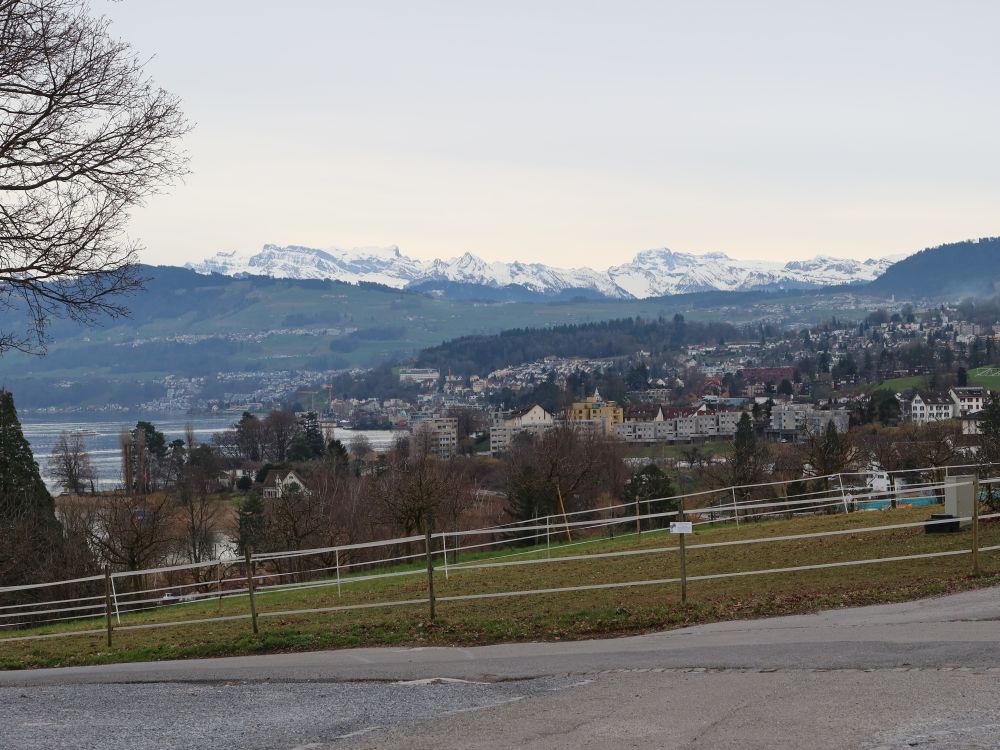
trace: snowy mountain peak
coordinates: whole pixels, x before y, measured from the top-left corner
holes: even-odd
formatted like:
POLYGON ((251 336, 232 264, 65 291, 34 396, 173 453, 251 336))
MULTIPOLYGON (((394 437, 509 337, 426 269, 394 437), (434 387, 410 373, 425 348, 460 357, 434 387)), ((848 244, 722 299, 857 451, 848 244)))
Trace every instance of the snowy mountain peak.
POLYGON ((226 249, 199 263, 185 265, 202 274, 261 275, 282 278, 329 279, 350 282, 374 282, 398 288, 441 281, 500 289, 515 285, 546 296, 572 290, 587 290, 615 298, 642 298, 700 291, 793 288, 805 288, 870 281, 882 274, 897 258, 858 260, 820 256, 785 263, 737 260, 721 252, 694 254, 659 248, 640 251, 630 262, 599 271, 588 268, 558 268, 536 263, 486 261, 467 251, 457 258, 422 261, 403 256, 398 246, 318 249, 301 246, 265 244, 260 252, 249 255, 226 249))

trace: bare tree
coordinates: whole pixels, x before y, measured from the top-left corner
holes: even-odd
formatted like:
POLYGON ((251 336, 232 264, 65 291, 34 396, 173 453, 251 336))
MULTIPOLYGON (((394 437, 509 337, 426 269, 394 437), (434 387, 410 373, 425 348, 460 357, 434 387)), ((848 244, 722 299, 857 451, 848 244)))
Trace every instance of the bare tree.
MULTIPOLYGON (((218 493, 221 465, 218 457, 209 446, 196 446, 188 455, 186 463, 180 473, 176 488, 179 514, 184 526, 183 545, 185 558, 192 563, 198 563, 213 559, 216 551, 216 537, 223 525, 223 505, 218 493)), ((197 568, 192 571, 196 578, 207 570, 197 568)))
POLYGON ((363 434, 357 434, 352 437, 348 446, 348 451, 350 455, 353 468, 356 474, 361 475, 374 453, 370 440, 363 434))
POLYGON ((823 489, 829 489, 829 477, 849 470, 855 466, 862 453, 848 437, 837 430, 835 425, 831 420, 822 432, 809 433, 803 446, 802 457, 806 475, 817 477, 823 477, 822 484, 823 489))
POLYGON ((87 487, 92 485, 95 479, 95 474, 91 463, 90 456, 86 449, 83 438, 79 433, 69 433, 63 430, 54 444, 47 466, 49 473, 56 479, 66 492, 79 495, 86 491, 87 487))
POLYGON ((564 425, 535 438, 525 435, 511 446, 507 460, 508 512, 515 519, 524 520, 551 515, 565 516, 567 537, 571 536, 566 513, 596 508, 601 496, 618 495, 627 479, 622 460, 620 445, 590 431, 582 431, 564 425))
MULTIPOLYGON (((152 567, 167 559, 175 543, 174 529, 176 517, 176 510, 172 500, 164 493, 144 496, 123 494, 107 495, 99 498, 95 505, 92 519, 87 525, 91 547, 103 562, 122 570, 135 570, 152 567)), ((134 590, 142 589, 142 581, 136 578, 130 578, 134 590)))
POLYGON ((81 0, 0 0, 0 306, 25 313, 12 330, 0 331, 0 349, 44 350, 46 325, 51 316, 64 314, 85 322, 103 314, 120 315, 128 311, 114 297, 136 290, 142 282, 136 271, 137 245, 124 236, 129 210, 182 175, 187 159, 177 151, 178 140, 188 129, 177 98, 155 87, 143 70, 143 63, 128 44, 110 36, 106 18, 90 16, 81 0))
POLYGON ((263 421, 264 442, 266 446, 266 453, 271 460, 278 461, 286 461, 288 450, 299 431, 299 424, 293 412, 274 410, 263 421))
POLYGON ((386 455, 385 467, 379 478, 378 495, 381 504, 391 522, 407 537, 415 531, 433 529, 435 518, 443 508, 444 504, 461 492, 457 475, 450 470, 447 463, 434 455, 434 436, 427 427, 421 427, 414 430, 409 439, 400 439, 386 455))
POLYGON ((363 459, 367 458, 373 450, 371 442, 365 434, 360 433, 353 436, 349 442, 348 449, 352 457, 363 459))

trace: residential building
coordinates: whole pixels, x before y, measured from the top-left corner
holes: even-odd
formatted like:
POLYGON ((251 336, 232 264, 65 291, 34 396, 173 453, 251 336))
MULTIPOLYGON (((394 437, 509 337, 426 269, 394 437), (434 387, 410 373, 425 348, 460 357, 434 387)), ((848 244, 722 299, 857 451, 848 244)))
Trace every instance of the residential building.
POLYGON ((529 407, 507 412, 496 412, 493 416, 490 428, 490 453, 495 454, 503 453, 508 450, 515 435, 525 433, 536 435, 553 428, 555 424, 555 418, 540 405, 536 404, 529 407))
POLYGON ((681 409, 671 408, 662 419, 646 421, 627 421, 613 426, 613 434, 617 439, 627 442, 641 442, 645 443, 660 442, 688 442, 701 440, 724 439, 732 438, 736 432, 736 427, 742 412, 729 410, 709 411, 703 408, 681 409))
POLYGON ((454 455, 457 449, 457 426, 458 420, 454 418, 440 417, 427 417, 411 422, 412 432, 411 437, 419 431, 427 432, 429 443, 429 450, 439 458, 446 459, 454 455))
POLYGON ((653 403, 637 403, 625 407, 624 414, 624 422, 646 422, 661 421, 664 419, 663 410, 659 404, 653 403))
POLYGON ((982 434, 981 429, 982 420, 984 415, 981 410, 976 412, 971 412, 961 415, 962 435, 968 435, 977 436, 982 434))
POLYGON ((910 405, 911 420, 916 424, 923 424, 954 418, 957 406, 951 398, 921 391, 914 396, 910 405))
POLYGON ((771 439, 786 441, 796 441, 809 434, 819 434, 826 430, 828 423, 833 422, 837 431, 844 434, 848 431, 850 419, 849 411, 842 409, 817 409, 812 403, 787 403, 772 405, 768 432, 771 439))
POLYGON ((612 401, 605 401, 600 395, 599 390, 595 389, 594 395, 585 399, 581 402, 575 402, 567 409, 566 416, 567 420, 572 423, 590 423, 598 433, 606 436, 614 434, 614 426, 624 422, 624 409, 612 401))
POLYGON ((770 383, 776 386, 783 380, 787 380, 791 381, 794 377, 795 368, 791 367, 745 367, 740 371, 745 382, 749 384, 758 383, 762 384, 766 383, 770 383))
POLYGON ((967 386, 965 387, 954 387, 950 389, 949 396, 956 406, 955 416, 963 416, 970 413, 980 411, 984 408, 987 391, 985 388, 978 386, 967 386))
POLYGON ((265 476, 262 486, 262 496, 266 499, 280 498, 290 492, 300 492, 306 494, 310 492, 300 477, 292 470, 283 470, 271 469, 265 476))
POLYGON ((809 434, 818 435, 826 431, 828 423, 833 423, 835 428, 838 433, 845 433, 849 430, 850 416, 849 411, 842 409, 830 409, 828 410, 813 410, 807 417, 807 424, 806 429, 809 434))
POLYGON ((422 368, 403 368, 399 370, 399 378, 400 382, 435 383, 440 379, 440 371, 434 369, 422 368))

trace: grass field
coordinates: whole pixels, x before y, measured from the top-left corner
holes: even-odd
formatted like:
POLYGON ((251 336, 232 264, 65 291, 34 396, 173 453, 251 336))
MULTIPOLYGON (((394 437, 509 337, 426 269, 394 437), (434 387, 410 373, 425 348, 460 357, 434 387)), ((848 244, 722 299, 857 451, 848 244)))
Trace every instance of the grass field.
MULTIPOLYGON (((1000 582, 1000 553, 982 553, 983 576, 971 577, 969 555, 689 582, 689 603, 681 605, 677 583, 438 603, 438 618, 431 623, 425 603, 306 614, 293 610, 425 599, 426 582, 417 565, 394 570, 413 575, 344 584, 341 597, 335 586, 259 593, 260 636, 252 636, 248 618, 116 632, 111 650, 100 634, 0 644, 0 668, 20 668, 379 645, 478 644, 505 641, 574 639, 672 628, 709 621, 811 611, 826 608, 905 600, 1000 582)), ((688 550, 688 576, 756 570, 969 548, 971 533, 925 535, 921 527, 850 533, 852 529, 924 520, 934 508, 903 508, 885 511, 810 517, 700 528, 688 545, 836 530, 848 532, 836 536, 688 550)), ((439 568, 435 584, 438 597, 618 582, 676 578, 678 574, 678 552, 667 550, 644 554, 461 571, 452 563, 447 581, 439 568)), ((123 626, 248 614, 246 596, 164 607, 123 616, 123 626)), ((552 559, 579 554, 675 547, 675 537, 659 532, 593 540, 584 545, 552 549, 552 559)), ((104 627, 102 619, 5 634, 9 635, 53 633, 104 627)), ((983 523, 980 536, 983 547, 1000 544, 1000 524, 983 523)), ((515 559, 543 559, 546 553, 543 547, 515 559)), ((463 564, 489 557, 462 555, 463 564)))
POLYGON ((995 391, 1000 391, 1000 368, 996 367, 983 367, 968 371, 969 383, 975 385, 979 385, 995 391))
POLYGON ((873 387, 872 390, 887 390, 895 393, 909 389, 926 387, 928 380, 928 376, 924 375, 889 379, 873 387))
POLYGON ((632 458, 660 459, 664 458, 683 459, 684 451, 696 446, 701 452, 702 456, 715 456, 727 454, 731 449, 731 441, 710 441, 702 443, 686 444, 627 445, 625 449, 625 456, 632 458))

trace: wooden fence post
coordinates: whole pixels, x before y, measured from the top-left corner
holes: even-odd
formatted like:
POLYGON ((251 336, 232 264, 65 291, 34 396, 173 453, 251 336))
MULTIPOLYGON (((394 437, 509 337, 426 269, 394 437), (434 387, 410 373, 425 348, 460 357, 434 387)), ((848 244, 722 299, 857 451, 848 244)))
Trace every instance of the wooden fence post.
POLYGON ((253 633, 256 635, 259 633, 258 628, 257 613, 255 603, 255 589, 253 571, 253 566, 250 549, 246 546, 245 551, 245 563, 248 591, 253 633))

